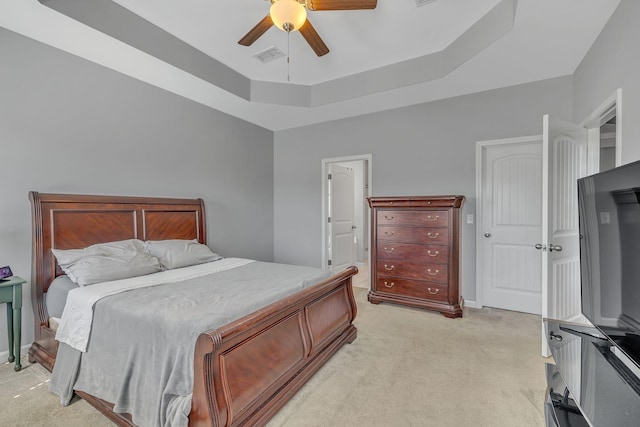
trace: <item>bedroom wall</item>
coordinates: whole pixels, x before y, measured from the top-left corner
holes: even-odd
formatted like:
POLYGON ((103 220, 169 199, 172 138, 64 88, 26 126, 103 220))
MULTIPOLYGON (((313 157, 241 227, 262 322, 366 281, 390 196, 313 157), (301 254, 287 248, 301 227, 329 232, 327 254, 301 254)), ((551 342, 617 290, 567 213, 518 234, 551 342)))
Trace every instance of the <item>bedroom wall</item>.
MULTIPOLYGON (((16 275, 29 279, 31 268, 31 225, 28 191, 67 193, 181 197, 202 197, 206 205, 209 247, 225 256, 236 256, 273 261, 273 132, 229 116, 105 68, 0 28, 0 139, 2 163, 0 167, 0 266, 10 265, 16 275)), ((33 320, 29 284, 23 287, 23 344, 33 340, 33 320)), ((0 317, 0 353, 8 350, 5 315, 0 317)))
POLYGON ((275 261, 320 266, 322 257, 321 230, 321 159, 372 153, 372 196, 383 196, 449 194, 461 194, 467 197, 463 211, 462 242, 462 292, 466 301, 475 302, 475 224, 466 224, 466 214, 475 214, 475 153, 477 141, 533 135, 542 133, 542 115, 548 113, 570 120, 572 114, 571 101, 571 76, 553 79, 346 119, 283 131, 275 132, 274 149, 274 210, 275 214, 274 237, 274 255, 275 261))
POLYGON ((640 19, 640 3, 636 0, 622 0, 620 4, 586 55, 574 74, 574 122, 580 123, 618 88, 622 88, 622 162, 627 163, 640 159, 640 80, 637 76, 640 72, 640 50, 636 44, 640 37, 640 28, 637 24, 640 19))

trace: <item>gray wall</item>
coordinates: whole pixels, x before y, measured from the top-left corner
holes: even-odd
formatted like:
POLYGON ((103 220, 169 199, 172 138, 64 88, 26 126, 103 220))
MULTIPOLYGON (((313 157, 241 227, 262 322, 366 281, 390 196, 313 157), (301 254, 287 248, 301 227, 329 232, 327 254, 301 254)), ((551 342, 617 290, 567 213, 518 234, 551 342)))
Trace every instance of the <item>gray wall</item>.
POLYGON ((585 118, 618 88, 622 88, 622 162, 626 163, 640 159, 640 80, 638 76, 640 72, 640 50, 637 45, 640 38, 640 3, 636 0, 623 0, 575 72, 573 82, 574 102, 574 122, 579 123, 585 118))
MULTIPOLYGON (((475 153, 476 141, 534 135, 542 133, 542 115, 548 113, 567 120, 571 118, 572 81, 570 76, 434 102, 284 131, 276 132, 274 150, 274 182, 275 242, 274 253, 275 261, 320 266, 322 250, 321 237, 321 159, 372 153, 372 196, 461 194, 467 197, 463 212, 463 223, 467 213, 475 213, 475 153)), ((469 225, 465 223, 462 230, 462 293, 466 300, 475 301, 475 224, 469 225)))
MULTIPOLYGON (((28 191, 70 193, 181 197, 202 197, 206 205, 209 247, 225 256, 236 256, 273 261, 273 132, 232 117, 0 28, 0 159, 0 266, 9 264, 17 275, 29 280, 31 268, 31 224, 28 191)), ((30 297, 30 284, 24 286, 23 326, 23 344, 33 340, 33 318, 30 297)), ((6 315, 0 317, 0 352, 7 350, 6 315)))
MULTIPOLYGON (((623 162, 640 159, 640 84, 640 52, 635 43, 640 37, 640 1, 623 0, 573 76, 502 89, 280 132, 276 134, 210 109, 0 28, 0 141, 3 162, 0 172, 0 265, 11 265, 15 273, 29 280, 31 228, 27 191, 186 197, 204 197, 207 206, 209 246, 225 255, 321 266, 321 159, 373 153, 373 195, 465 194, 468 198, 463 213, 475 213, 475 141, 541 134, 541 116, 546 113, 579 122, 620 86, 623 90, 623 162)), ((475 301, 475 225, 463 224, 462 291, 466 300, 475 301)), ((31 342, 33 325, 28 285, 24 287, 23 343, 31 342)), ((0 352, 7 349, 5 317, 0 315, 0 352)))

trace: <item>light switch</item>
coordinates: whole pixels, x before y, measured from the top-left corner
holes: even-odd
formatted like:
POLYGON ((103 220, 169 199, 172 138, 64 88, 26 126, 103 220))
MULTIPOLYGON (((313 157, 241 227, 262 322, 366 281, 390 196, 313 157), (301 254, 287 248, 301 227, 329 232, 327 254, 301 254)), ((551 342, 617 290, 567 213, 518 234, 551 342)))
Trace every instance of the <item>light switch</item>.
POLYGON ((601 224, 609 224, 610 222, 610 213, 608 212, 600 212, 600 218, 601 224))
POLYGON ((473 224, 474 222, 474 215, 472 214, 467 214, 466 216, 466 220, 467 224, 473 224))

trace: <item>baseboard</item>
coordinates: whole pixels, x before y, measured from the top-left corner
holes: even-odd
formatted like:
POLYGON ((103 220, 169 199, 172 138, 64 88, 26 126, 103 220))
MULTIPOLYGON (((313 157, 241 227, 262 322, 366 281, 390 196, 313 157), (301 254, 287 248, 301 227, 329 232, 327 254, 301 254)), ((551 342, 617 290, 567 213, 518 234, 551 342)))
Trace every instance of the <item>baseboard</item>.
POLYGON ((465 300, 464 302, 464 306, 470 308, 478 308, 476 302, 477 301, 473 301, 465 300))

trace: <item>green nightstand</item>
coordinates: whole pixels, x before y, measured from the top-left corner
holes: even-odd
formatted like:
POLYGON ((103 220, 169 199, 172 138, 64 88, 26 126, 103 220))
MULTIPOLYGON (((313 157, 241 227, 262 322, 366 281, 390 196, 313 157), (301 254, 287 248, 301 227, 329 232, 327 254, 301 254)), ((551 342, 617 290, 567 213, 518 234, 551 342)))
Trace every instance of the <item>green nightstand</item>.
POLYGON ((7 318, 9 345, 9 362, 15 361, 14 371, 20 371, 22 367, 20 361, 21 333, 21 318, 22 296, 22 285, 27 281, 17 276, 13 276, 0 282, 0 303, 7 303, 7 318))

